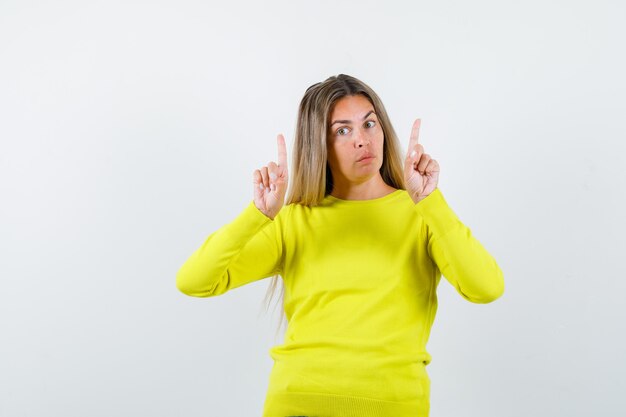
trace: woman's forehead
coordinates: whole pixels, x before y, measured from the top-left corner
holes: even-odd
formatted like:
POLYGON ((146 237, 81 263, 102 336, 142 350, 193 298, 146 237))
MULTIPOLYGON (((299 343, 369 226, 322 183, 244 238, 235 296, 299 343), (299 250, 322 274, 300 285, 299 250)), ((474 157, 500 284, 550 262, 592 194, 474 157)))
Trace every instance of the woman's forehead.
POLYGON ((341 119, 342 122, 346 123, 350 121, 358 121, 363 119, 374 112, 374 107, 368 99, 362 95, 354 95, 352 96, 345 96, 338 100, 333 107, 331 114, 332 124, 337 119, 341 119))

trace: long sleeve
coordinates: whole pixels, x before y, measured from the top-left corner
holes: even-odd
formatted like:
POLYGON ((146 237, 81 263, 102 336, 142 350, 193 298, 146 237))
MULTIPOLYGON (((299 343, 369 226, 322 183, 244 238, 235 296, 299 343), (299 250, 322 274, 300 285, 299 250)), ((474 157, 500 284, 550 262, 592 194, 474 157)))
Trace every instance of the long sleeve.
POLYGON ((502 271, 494 259, 483 246, 472 234, 470 229, 462 223, 453 211, 448 205, 438 187, 432 193, 415 205, 415 209, 423 218, 426 225, 428 237, 428 250, 430 256, 446 279, 452 284, 463 298, 475 303, 489 303, 500 297, 504 291, 504 280, 502 271))
POLYGON ((280 235, 277 225, 278 216, 273 220, 264 215, 255 205, 253 200, 234 220, 209 235, 204 242, 187 260, 178 271, 176 277, 176 286, 184 294, 196 297, 208 297, 220 295, 230 290, 251 282, 279 273, 281 268, 282 246, 280 235))

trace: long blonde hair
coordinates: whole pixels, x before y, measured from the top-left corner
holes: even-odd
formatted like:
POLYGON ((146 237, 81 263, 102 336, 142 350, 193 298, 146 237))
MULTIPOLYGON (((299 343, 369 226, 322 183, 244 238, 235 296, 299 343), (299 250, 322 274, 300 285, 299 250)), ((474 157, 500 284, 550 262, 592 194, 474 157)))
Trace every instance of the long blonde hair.
MULTIPOLYGON (((385 183, 397 189, 405 189, 403 165, 400 143, 382 102, 376 93, 365 83, 349 75, 340 74, 328 78, 324 81, 313 84, 306 91, 300 103, 297 118, 297 123, 292 150, 292 161, 289 168, 290 174, 290 187, 286 197, 285 206, 294 203, 310 207, 318 205, 333 189, 333 178, 327 159, 327 145, 328 125, 335 103, 344 96, 363 95, 373 106, 384 134, 383 161, 380 172, 385 183)), ((266 311, 277 286, 280 275, 274 275, 272 279, 265 297, 267 302, 266 311)), ((284 303, 284 282, 281 286, 282 313, 277 332, 285 320, 284 303)))

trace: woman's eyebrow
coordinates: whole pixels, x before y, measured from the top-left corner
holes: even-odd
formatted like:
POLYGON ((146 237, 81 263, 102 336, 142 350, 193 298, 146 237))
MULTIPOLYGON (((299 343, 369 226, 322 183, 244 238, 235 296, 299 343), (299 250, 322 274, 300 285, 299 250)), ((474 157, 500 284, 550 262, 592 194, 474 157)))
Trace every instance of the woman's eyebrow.
MULTIPOLYGON (((334 124, 339 123, 351 123, 351 121, 349 120, 336 120, 332 122, 330 126, 332 127, 334 124)), ((370 110, 365 116, 363 116, 362 120, 366 119, 369 115, 373 113, 375 114, 375 112, 374 110, 370 110)))

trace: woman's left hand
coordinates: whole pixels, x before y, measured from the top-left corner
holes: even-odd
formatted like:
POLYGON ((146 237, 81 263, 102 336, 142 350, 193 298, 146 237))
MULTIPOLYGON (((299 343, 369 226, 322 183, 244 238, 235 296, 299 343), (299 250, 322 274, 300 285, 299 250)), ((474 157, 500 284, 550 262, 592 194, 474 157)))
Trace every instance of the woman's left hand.
POLYGON ((409 143, 409 147, 405 161, 404 174, 407 191, 416 204, 428 196, 437 187, 440 169, 438 162, 425 153, 422 145, 418 142, 419 130, 421 123, 421 119, 416 119, 413 126, 409 143))

